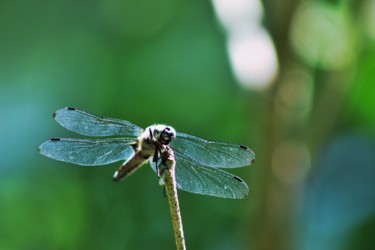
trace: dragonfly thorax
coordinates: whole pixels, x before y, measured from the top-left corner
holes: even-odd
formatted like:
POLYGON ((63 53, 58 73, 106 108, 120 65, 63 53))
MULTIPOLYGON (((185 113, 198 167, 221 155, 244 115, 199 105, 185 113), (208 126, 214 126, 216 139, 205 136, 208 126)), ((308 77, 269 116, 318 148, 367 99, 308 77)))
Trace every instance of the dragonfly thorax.
POLYGON ((163 145, 168 145, 176 136, 176 132, 174 128, 170 126, 159 124, 155 125, 152 125, 146 128, 146 132, 147 130, 149 134, 152 139, 153 140, 163 145))

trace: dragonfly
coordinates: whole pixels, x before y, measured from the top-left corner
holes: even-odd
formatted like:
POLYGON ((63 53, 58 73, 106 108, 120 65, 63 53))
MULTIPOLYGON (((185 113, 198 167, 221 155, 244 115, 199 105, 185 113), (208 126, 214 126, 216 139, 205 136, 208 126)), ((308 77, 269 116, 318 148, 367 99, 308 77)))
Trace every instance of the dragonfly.
POLYGON ((160 177, 158 166, 162 146, 168 146, 173 152, 176 163, 175 172, 176 185, 178 189, 192 193, 232 199, 241 199, 248 196, 249 189, 247 185, 241 178, 221 169, 224 168, 237 168, 251 165, 255 160, 255 153, 247 146, 209 140, 176 131, 173 127, 161 124, 154 124, 144 129, 128 121, 118 119, 101 117, 76 108, 66 107, 56 111, 52 116, 60 125, 69 130, 89 138, 52 138, 43 142, 38 149, 39 153, 55 160, 86 166, 92 166, 107 165, 119 161, 124 161, 113 176, 113 181, 120 181, 148 162, 156 174, 160 177))

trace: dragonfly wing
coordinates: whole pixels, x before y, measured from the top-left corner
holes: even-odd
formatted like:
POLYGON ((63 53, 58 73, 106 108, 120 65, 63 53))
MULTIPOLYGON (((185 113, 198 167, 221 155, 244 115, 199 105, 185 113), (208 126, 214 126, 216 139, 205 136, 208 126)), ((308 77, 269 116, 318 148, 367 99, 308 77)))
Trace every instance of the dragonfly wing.
POLYGON ((229 173, 216 168, 207 167, 202 165, 193 159, 191 159, 186 155, 175 152, 176 166, 176 170, 175 172, 176 176, 177 188, 188 192, 225 198, 240 199, 247 197, 249 189, 246 183, 238 177, 229 173))
POLYGON ((175 153, 183 154, 194 160, 196 162, 201 165, 210 167, 215 168, 236 168, 250 165, 255 159, 255 155, 253 151, 246 146, 220 142, 206 140, 198 137, 193 136, 183 133, 177 133, 175 140, 170 144, 175 153))
POLYGON ((129 159, 134 153, 134 151, 131 145, 137 142, 133 140, 120 138, 102 139, 80 139, 60 138, 58 139, 51 139, 44 142, 40 145, 38 149, 41 154, 50 158, 57 160, 76 164, 86 166, 106 165, 117 161, 129 159))
POLYGON ((130 122, 123 120, 107 118, 100 117, 78 109, 66 107, 56 111, 53 115, 54 119, 61 125, 71 131, 87 136, 122 136, 132 138, 136 138, 143 132, 142 128, 130 122))

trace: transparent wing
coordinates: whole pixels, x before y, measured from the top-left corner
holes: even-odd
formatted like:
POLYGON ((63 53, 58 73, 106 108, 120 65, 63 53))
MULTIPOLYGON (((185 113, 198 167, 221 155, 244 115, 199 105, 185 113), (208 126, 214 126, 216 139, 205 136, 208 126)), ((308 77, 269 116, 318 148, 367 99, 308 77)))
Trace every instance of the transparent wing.
POLYGON ((177 133, 175 140, 171 143, 171 147, 174 151, 180 155, 184 155, 201 165, 214 168, 236 168, 250 165, 255 159, 255 155, 252 150, 245 146, 221 142, 211 141, 200 138, 183 133, 177 133))
POLYGON ((136 142, 133 140, 120 138, 102 139, 80 139, 60 138, 58 139, 51 139, 44 142, 40 145, 38 149, 41 154, 50 158, 57 160, 86 166, 105 165, 121 160, 125 160, 131 157, 135 153, 131 145, 136 142))
POLYGON ((122 136, 132 138, 136 138, 143 132, 142 128, 130 122, 123 120, 107 118, 99 117, 84 111, 73 108, 68 107, 57 110, 53 115, 54 119, 61 125, 69 130, 83 135, 90 136, 122 136))
POLYGON ((176 170, 175 172, 176 176, 177 188, 188 192, 225 198, 240 199, 247 197, 249 189, 245 182, 238 177, 229 173, 216 168, 207 167, 202 165, 194 160, 189 158, 185 155, 175 152, 176 166, 176 170))

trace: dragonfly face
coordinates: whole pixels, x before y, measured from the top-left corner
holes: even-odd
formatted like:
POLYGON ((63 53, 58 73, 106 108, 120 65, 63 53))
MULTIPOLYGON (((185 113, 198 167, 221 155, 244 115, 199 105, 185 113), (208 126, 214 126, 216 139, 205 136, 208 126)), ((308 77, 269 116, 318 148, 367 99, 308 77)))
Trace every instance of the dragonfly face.
POLYGON ((150 134, 154 139, 155 140, 162 145, 169 145, 172 140, 176 137, 176 133, 175 129, 169 126, 163 125, 153 125, 146 128, 146 132, 148 130, 150 134))
MULTIPOLYGON (((132 173, 152 158, 151 162, 158 162, 159 152, 162 147, 169 144, 176 136, 176 132, 172 127, 164 125, 153 125, 146 128, 144 132, 138 137, 133 147, 134 151, 134 155, 124 162, 115 173, 113 177, 113 181, 119 181, 123 179, 132 173)), ((155 171, 159 174, 159 168, 157 164, 155 164, 155 171)))
POLYGON ((62 126, 81 135, 95 137, 95 139, 55 138, 43 142, 39 147, 39 152, 43 155, 53 159, 85 166, 93 166, 104 165, 119 161, 125 161, 112 178, 117 182, 133 172, 145 163, 150 162, 151 167, 158 175, 159 149, 164 146, 168 146, 173 152, 176 164, 175 171, 177 188, 188 192, 225 198, 239 199, 244 198, 248 195, 248 187, 242 179, 221 169, 222 168, 236 168, 251 165, 255 159, 255 155, 252 150, 245 146, 222 142, 211 141, 183 133, 177 133, 172 127, 164 125, 152 125, 144 129, 130 122, 117 119, 100 117, 75 108, 62 108, 54 113, 54 119, 62 126))

